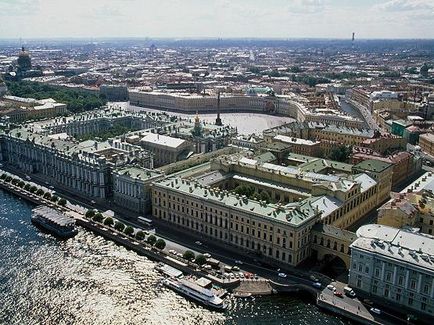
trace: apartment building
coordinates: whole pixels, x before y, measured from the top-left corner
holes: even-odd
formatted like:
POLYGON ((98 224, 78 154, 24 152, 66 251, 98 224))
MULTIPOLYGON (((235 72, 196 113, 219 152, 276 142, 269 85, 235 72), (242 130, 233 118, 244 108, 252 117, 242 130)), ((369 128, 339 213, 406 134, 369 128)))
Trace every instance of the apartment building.
POLYGON ((409 230, 401 229, 380 225, 366 225, 359 228, 357 232, 357 238, 351 245, 351 266, 349 276, 349 285, 361 295, 367 296, 379 304, 397 308, 402 312, 415 313, 424 317, 432 317, 434 313, 434 237, 429 235, 417 233, 409 230))

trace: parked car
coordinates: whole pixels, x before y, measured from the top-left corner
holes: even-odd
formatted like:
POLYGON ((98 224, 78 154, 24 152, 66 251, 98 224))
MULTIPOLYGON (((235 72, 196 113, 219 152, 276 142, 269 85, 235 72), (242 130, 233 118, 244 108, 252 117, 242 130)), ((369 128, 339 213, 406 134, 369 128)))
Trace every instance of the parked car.
POLYGON ((330 285, 327 285, 327 289, 331 290, 332 291, 336 290, 336 289, 332 284, 328 284, 330 285))
POLYGON ((311 285, 316 288, 320 289, 321 287, 321 283, 319 282, 313 282, 311 285))
POLYGON ((240 268, 237 266, 233 266, 232 269, 232 271, 240 271, 240 268))
POLYGON ((343 298, 343 293, 341 291, 335 290, 334 293, 334 295, 338 297, 343 298))
POLYGON ((370 311, 373 313, 380 315, 381 314, 381 310, 377 308, 370 308, 370 311))
POLYGON ((211 258, 211 254, 207 253, 205 253, 202 255, 206 258, 211 258))
POLYGON ((287 274, 281 272, 277 274, 279 275, 278 276, 282 278, 287 278, 287 274))
POLYGON ((347 287, 344 288, 344 291, 346 295, 352 298, 355 298, 356 296, 356 295, 352 288, 347 286, 347 287))

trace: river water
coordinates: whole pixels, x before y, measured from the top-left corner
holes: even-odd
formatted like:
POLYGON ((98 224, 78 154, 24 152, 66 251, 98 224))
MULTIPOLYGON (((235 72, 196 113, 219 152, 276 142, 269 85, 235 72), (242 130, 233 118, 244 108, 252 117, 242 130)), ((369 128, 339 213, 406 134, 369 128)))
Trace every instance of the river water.
POLYGON ((0 189, 0 324, 156 324, 340 324, 345 324, 342 320, 322 312, 308 300, 293 296, 275 296, 252 299, 241 299, 229 298, 229 309, 225 313, 212 312, 187 300, 159 284, 162 276, 153 269, 155 263, 81 228, 77 237, 64 241, 60 241, 40 231, 31 224, 30 219, 32 205, 0 189))

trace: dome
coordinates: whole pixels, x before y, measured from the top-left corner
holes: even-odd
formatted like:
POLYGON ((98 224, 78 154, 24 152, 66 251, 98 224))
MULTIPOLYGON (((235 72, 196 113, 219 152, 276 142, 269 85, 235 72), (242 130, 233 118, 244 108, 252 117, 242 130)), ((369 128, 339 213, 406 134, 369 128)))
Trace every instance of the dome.
POLYGON ((20 69, 23 70, 27 70, 31 68, 31 61, 30 54, 26 51, 25 50, 23 46, 22 49, 20 52, 19 51, 17 63, 20 69))

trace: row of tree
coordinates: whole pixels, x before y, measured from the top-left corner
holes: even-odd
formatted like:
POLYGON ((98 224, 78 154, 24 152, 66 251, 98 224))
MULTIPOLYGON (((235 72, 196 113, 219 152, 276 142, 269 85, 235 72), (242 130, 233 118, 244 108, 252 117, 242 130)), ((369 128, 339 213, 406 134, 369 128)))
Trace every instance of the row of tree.
MULTIPOLYGON (((123 233, 140 241, 143 241, 145 238, 145 232, 141 231, 137 231, 134 235, 134 227, 128 226, 123 223, 119 221, 115 221, 112 217, 104 217, 101 212, 90 209, 86 212, 85 216, 90 219, 96 222, 101 223, 107 226, 112 227, 118 231, 123 233)), ((161 250, 165 248, 166 243, 162 238, 157 239, 157 236, 151 235, 145 240, 148 244, 157 248, 161 250)))
POLYGON ((27 183, 22 180, 18 178, 14 178, 11 176, 4 173, 0 175, 0 179, 10 183, 23 189, 33 194, 35 194, 43 198, 52 202, 56 203, 61 206, 66 206, 67 202, 67 200, 63 198, 59 198, 58 196, 54 195, 53 196, 50 192, 46 192, 41 188, 39 188, 34 185, 27 183))

